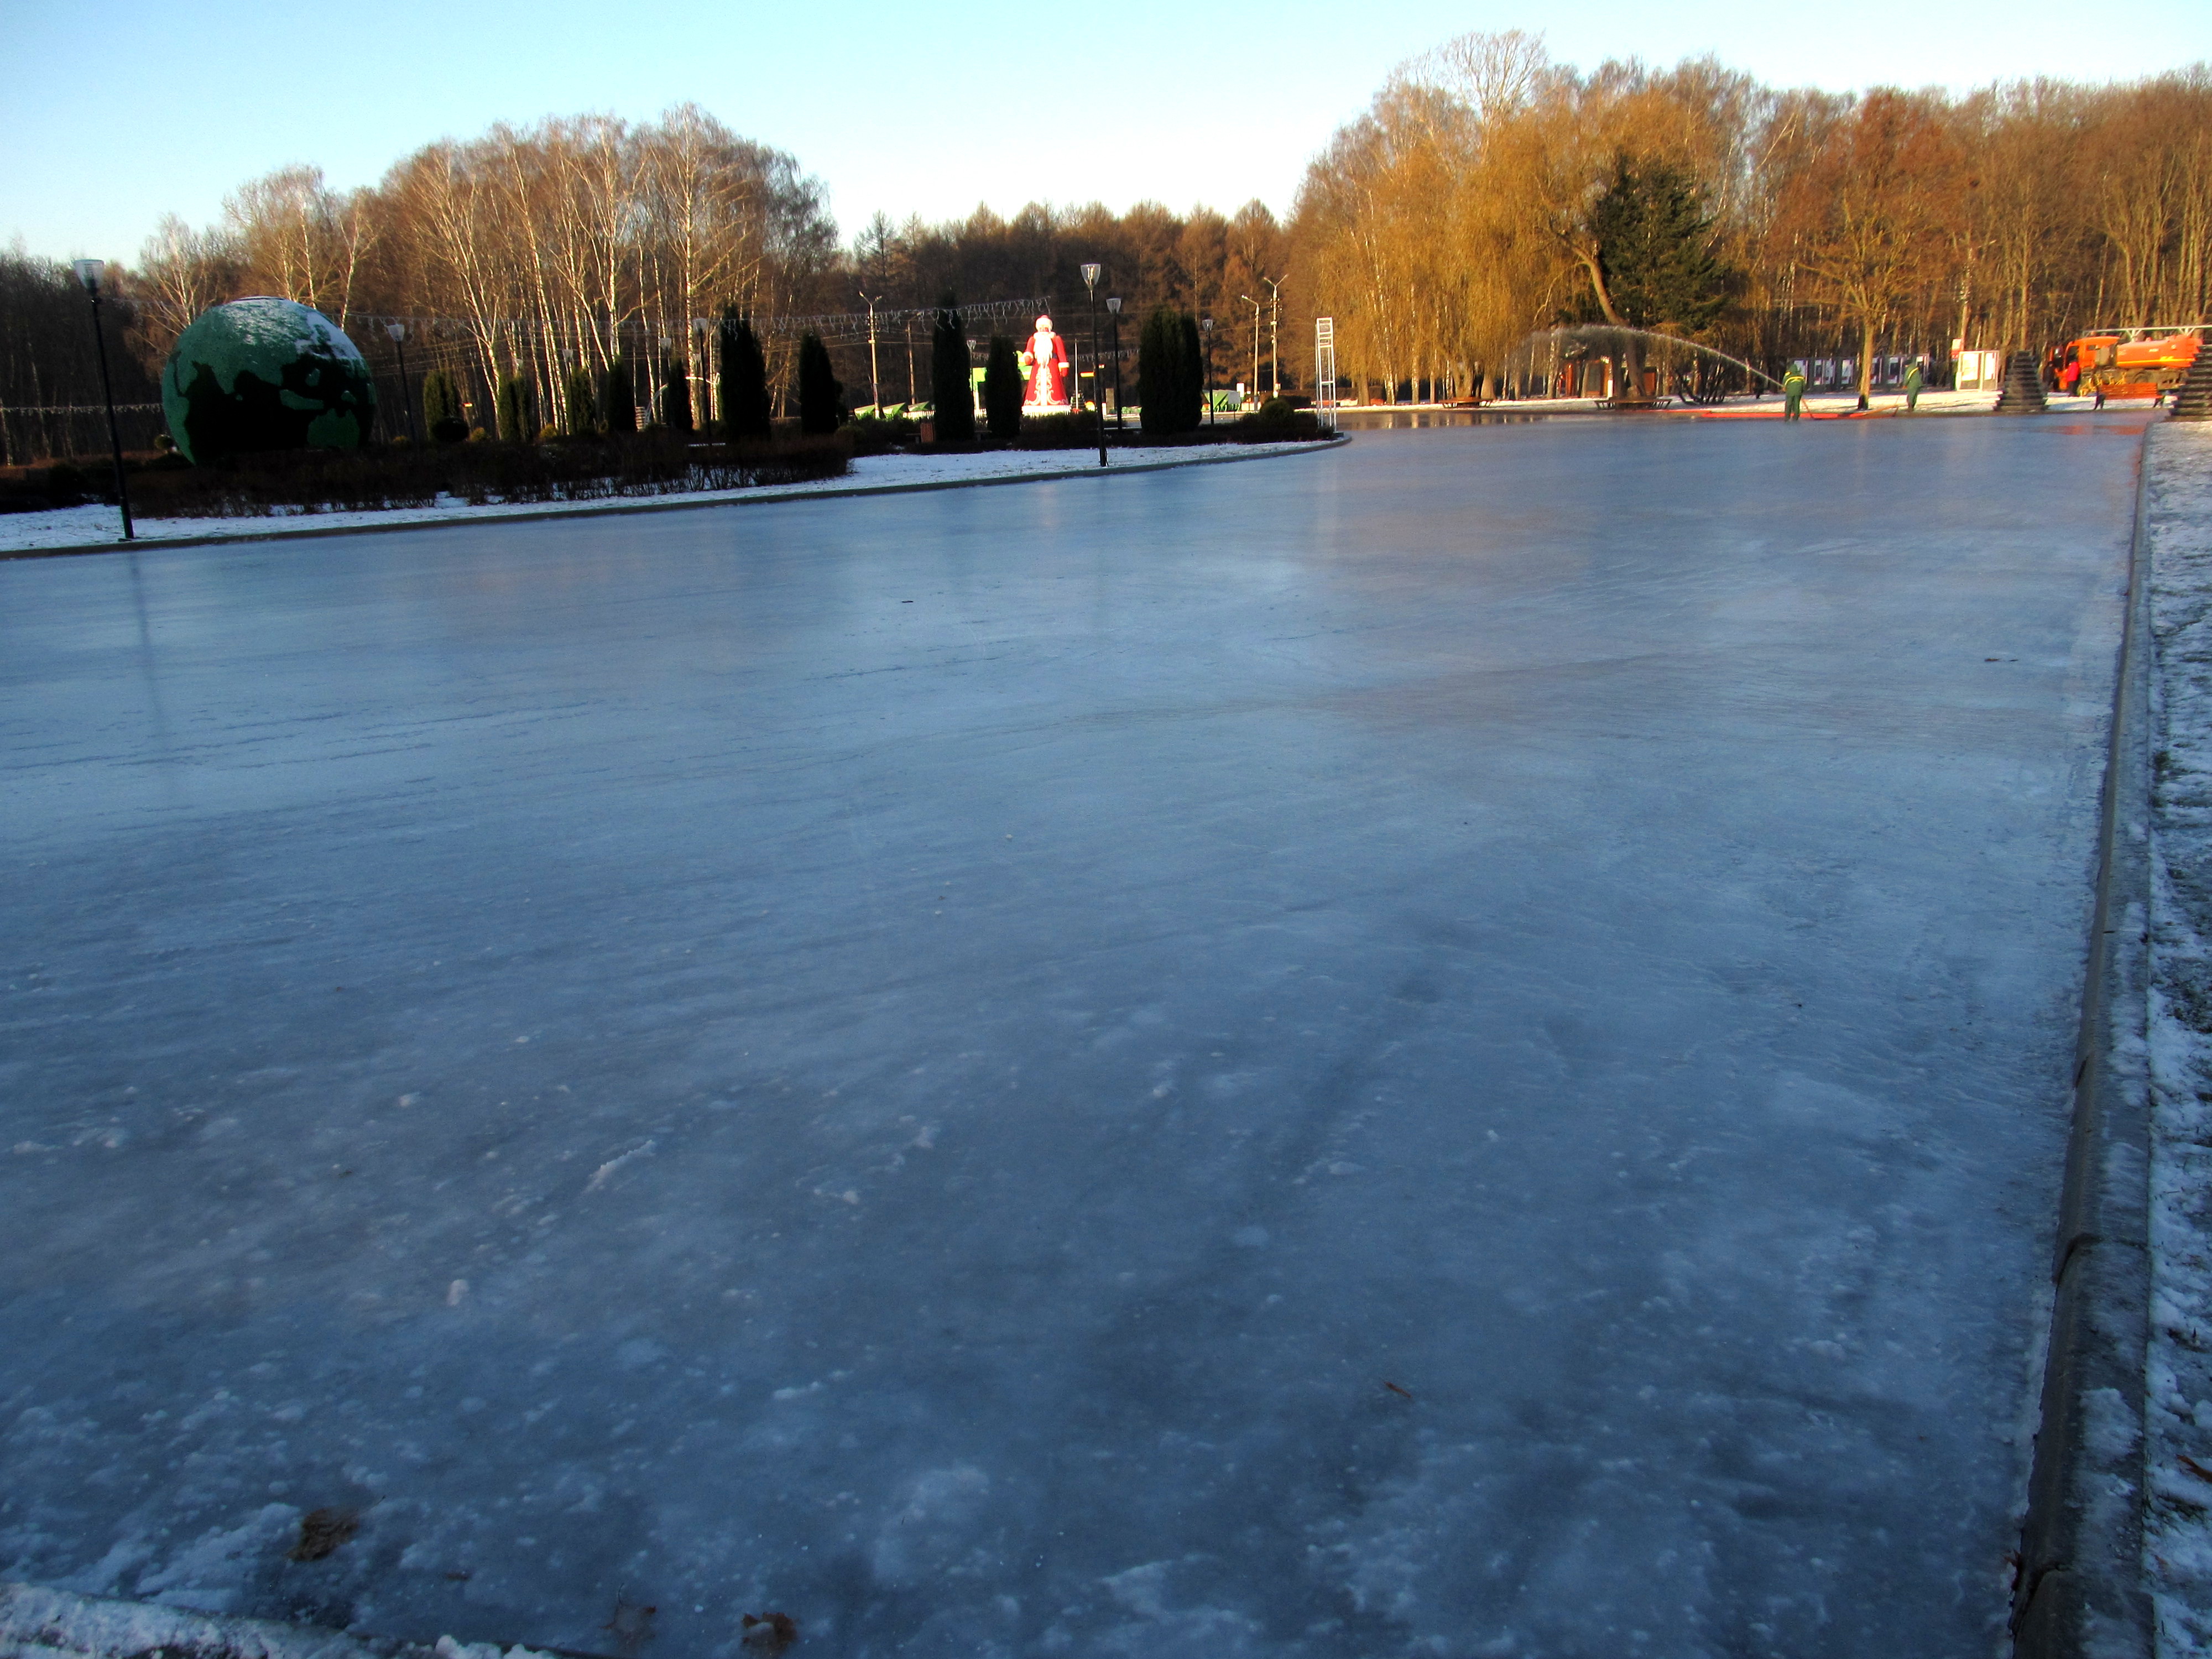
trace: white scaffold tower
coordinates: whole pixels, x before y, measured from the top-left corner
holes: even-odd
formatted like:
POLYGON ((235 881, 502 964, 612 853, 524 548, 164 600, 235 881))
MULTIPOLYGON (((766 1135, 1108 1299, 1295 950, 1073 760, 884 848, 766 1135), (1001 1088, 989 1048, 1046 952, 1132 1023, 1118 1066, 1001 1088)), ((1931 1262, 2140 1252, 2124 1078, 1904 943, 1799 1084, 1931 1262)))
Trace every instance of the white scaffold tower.
POLYGON ((1337 396, 1337 375, 1334 337, 1334 320, 1332 317, 1317 317, 1315 325, 1316 375, 1313 408, 1317 422, 1323 428, 1334 430, 1336 423, 1337 396))

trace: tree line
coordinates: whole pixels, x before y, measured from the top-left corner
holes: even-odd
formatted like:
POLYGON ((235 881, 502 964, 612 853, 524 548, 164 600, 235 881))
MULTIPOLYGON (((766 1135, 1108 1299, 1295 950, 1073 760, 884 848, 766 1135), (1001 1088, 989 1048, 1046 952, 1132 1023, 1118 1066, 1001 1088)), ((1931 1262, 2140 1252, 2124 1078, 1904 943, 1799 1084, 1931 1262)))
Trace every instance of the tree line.
POLYGON ((1300 325, 1333 315, 1340 374, 1377 392, 1433 386, 1491 393, 1543 368, 1519 346, 1559 324, 1607 323, 1697 338, 1776 371, 1791 356, 1853 357, 1863 379, 1875 354, 1926 355, 1945 366, 1951 344, 2039 351, 2093 326, 2199 323, 2212 306, 2212 73, 2204 64, 2129 83, 2092 86, 2049 80, 1990 86, 1963 95, 1885 88, 1853 95, 1769 88, 1706 57, 1663 69, 1614 62, 1586 75, 1552 61, 1537 38, 1512 33, 1464 35, 1403 66, 1309 166, 1289 231, 1300 325))
MULTIPOLYGON (((1027 305, 1047 304, 1087 363, 1091 314, 1079 267, 1103 264, 1101 291, 1123 299, 1123 353, 1158 307, 1212 321, 1200 347, 1212 383, 1311 390, 1313 319, 1331 315, 1346 390, 1370 397, 1495 394, 1545 386, 1559 357, 1527 346, 1561 324, 1610 324, 1698 340, 1773 372, 1791 357, 1927 355, 1942 371, 1951 343, 2039 350, 2091 325, 2199 322, 2212 305, 2212 73, 2203 65, 2125 84, 2024 82, 1954 94, 1886 88, 1855 95, 1769 88, 1708 58, 1664 68, 1610 62, 1586 74, 1551 61, 1539 40, 1511 33, 1463 35, 1402 66, 1310 163, 1287 222, 1255 200, 1234 212, 1038 204, 938 224, 878 216, 842 246, 820 186, 789 154, 738 136, 694 104, 641 124, 599 115, 552 118, 420 148, 368 188, 337 191, 313 167, 287 167, 240 186, 211 226, 165 218, 131 269, 111 268, 121 397, 140 402, 176 333, 205 307, 247 294, 279 294, 316 307, 356 337, 398 410, 397 363, 453 377, 464 421, 492 428, 605 421, 617 368, 651 419, 678 399, 702 422, 719 410, 724 315, 755 330, 773 414, 797 413, 801 340, 813 333, 852 403, 927 399, 935 318, 949 300, 968 308, 977 338, 1027 332, 1027 305)), ((64 265, 0 253, 0 459, 65 441, 72 417, 21 416, 98 400, 82 298, 64 265)))

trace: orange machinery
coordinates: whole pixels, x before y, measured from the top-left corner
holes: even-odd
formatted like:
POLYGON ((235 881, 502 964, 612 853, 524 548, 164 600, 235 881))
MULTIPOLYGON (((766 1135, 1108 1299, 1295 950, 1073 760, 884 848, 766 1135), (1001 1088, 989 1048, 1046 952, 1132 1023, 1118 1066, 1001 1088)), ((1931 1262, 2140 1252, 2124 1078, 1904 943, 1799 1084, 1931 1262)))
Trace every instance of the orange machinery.
POLYGON ((2052 367, 2063 385, 2069 368, 2078 370, 2077 389, 2085 394, 2100 390, 2106 398, 2152 397, 2172 390, 2183 380, 2198 352, 2205 325, 2096 328, 2069 342, 2058 351, 2052 367))

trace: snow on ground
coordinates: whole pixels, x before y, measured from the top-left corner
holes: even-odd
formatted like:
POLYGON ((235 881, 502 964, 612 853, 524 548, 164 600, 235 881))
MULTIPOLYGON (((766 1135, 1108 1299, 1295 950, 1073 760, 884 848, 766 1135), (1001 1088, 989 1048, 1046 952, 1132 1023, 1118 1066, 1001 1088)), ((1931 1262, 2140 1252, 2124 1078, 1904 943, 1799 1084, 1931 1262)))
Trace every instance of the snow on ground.
MULTIPOLYGON (((568 503, 528 502, 473 507, 448 495, 435 507, 225 518, 138 519, 134 526, 137 539, 153 541, 252 537, 513 517, 584 516, 684 506, 732 505, 796 495, 875 493, 1018 478, 1033 479, 1097 470, 1093 451, 1059 450, 926 455, 893 454, 859 458, 846 477, 732 491, 702 491, 568 503)), ((0 554, 84 546, 118 538, 118 514, 111 505, 89 506, 0 517, 0 554)), ((1215 447, 1135 447, 1114 450, 1109 469, 1124 471, 1258 459, 1313 448, 1310 441, 1215 447)))
POLYGON ((443 1636, 434 1644, 359 1638, 313 1626, 211 1616, 152 1601, 124 1601, 21 1584, 0 1585, 0 1659, 113 1659, 113 1656, 163 1654, 169 1659, 545 1659, 529 1649, 487 1643, 465 1644, 443 1636))
POLYGON ((2145 513, 2151 541, 2153 634, 2153 975, 2149 1020, 2154 1113, 2151 1229, 2153 1297, 2147 1393, 2146 1564, 2157 1609, 2160 1652, 2173 1656, 2212 1654, 2212 426, 2160 424, 2148 436, 2145 513))

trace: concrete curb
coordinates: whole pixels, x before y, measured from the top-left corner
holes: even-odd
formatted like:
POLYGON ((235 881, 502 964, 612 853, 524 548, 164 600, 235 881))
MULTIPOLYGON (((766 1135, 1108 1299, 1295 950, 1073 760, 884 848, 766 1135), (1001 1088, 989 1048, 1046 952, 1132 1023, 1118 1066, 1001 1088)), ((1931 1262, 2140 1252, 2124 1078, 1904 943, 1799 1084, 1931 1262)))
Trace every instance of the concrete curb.
POLYGON ((2153 1650, 2152 1606, 2143 1578, 2144 1403, 2150 1281, 2148 1255, 2149 1092, 2146 1034, 2149 957, 2149 552, 2143 512, 2152 447, 2146 441, 2139 463, 2125 615, 2102 801, 2100 866, 2074 1075, 2074 1108, 2053 1267, 2055 1299, 2011 1622, 2015 1659, 2149 1659, 2153 1650))
POLYGON ((433 1644, 353 1634, 322 1627, 212 1615, 157 1604, 106 1599, 21 1583, 0 1583, 0 1659, 538 1659, 540 1654, 564 1652, 438 1638, 433 1644))
POLYGON ((1151 472, 1188 466, 1255 461, 1337 449, 1352 441, 1351 433, 1340 433, 1334 439, 1302 441, 1296 448, 1250 447, 1258 453, 1203 453, 1183 458, 1104 466, 1069 467, 1044 471, 899 483, 869 484, 777 494, 740 492, 708 501, 626 500, 575 503, 535 511, 462 518, 413 520, 398 522, 247 532, 0 550, 0 561, 27 560, 137 550, 308 539, 350 535, 443 529, 487 524, 507 525, 567 519, 708 510, 812 501, 896 495, 1151 472))

